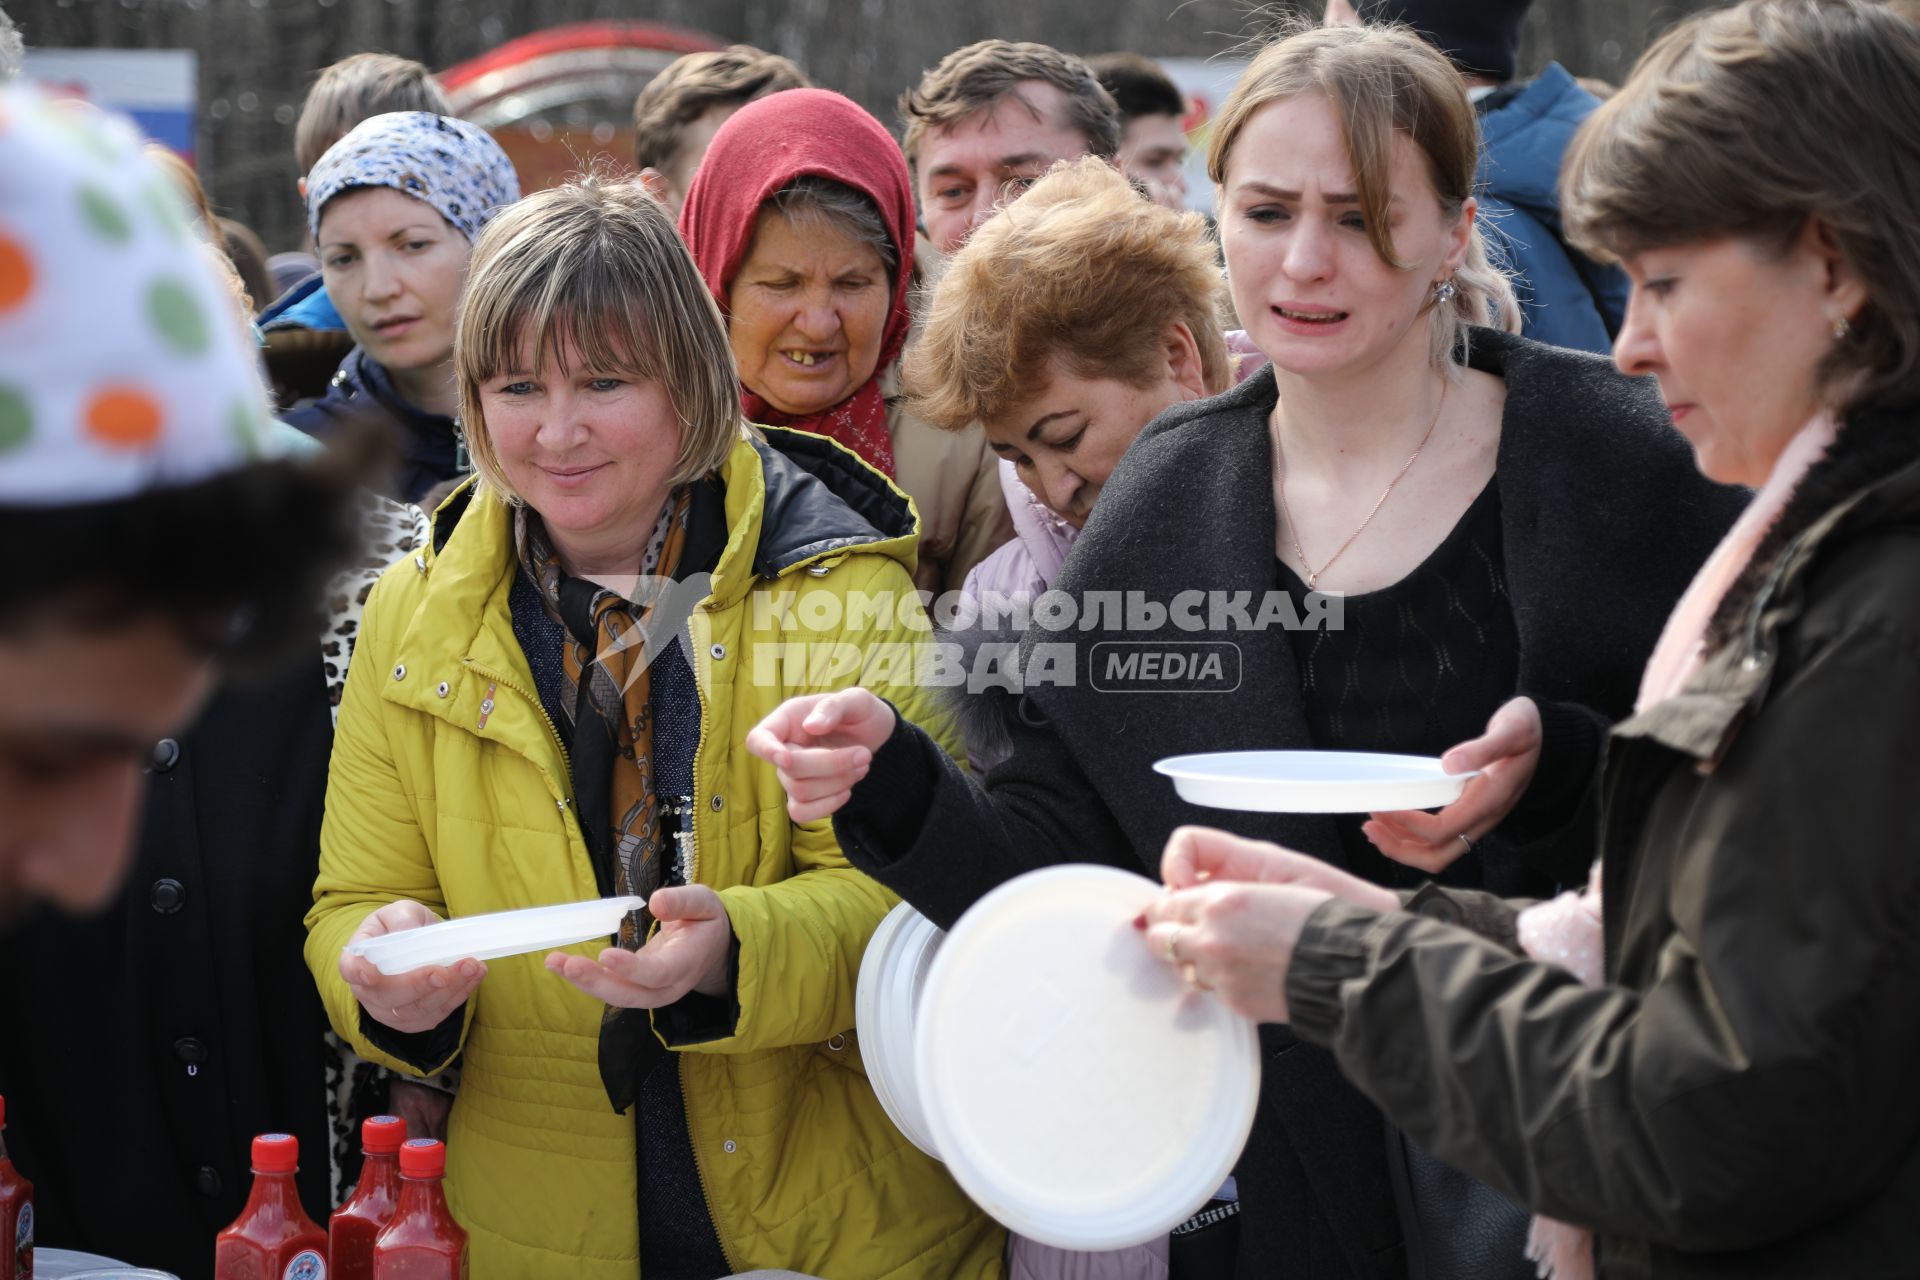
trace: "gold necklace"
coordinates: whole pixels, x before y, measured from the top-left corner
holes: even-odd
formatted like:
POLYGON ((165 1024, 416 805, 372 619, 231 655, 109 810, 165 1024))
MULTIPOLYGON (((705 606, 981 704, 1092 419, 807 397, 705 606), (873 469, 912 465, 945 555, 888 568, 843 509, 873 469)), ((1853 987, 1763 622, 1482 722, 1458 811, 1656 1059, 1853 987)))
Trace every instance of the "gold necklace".
POLYGON ((1298 561, 1306 571, 1305 580, 1310 590, 1317 590, 1317 579, 1334 565, 1365 530, 1427 445, 1436 427, 1445 403, 1448 384, 1443 375, 1442 390, 1433 417, 1422 439, 1399 471, 1389 483, 1364 520, 1317 570, 1312 568, 1305 555, 1298 537, 1298 526, 1292 516, 1286 500, 1284 474, 1276 487, 1282 511, 1298 561))

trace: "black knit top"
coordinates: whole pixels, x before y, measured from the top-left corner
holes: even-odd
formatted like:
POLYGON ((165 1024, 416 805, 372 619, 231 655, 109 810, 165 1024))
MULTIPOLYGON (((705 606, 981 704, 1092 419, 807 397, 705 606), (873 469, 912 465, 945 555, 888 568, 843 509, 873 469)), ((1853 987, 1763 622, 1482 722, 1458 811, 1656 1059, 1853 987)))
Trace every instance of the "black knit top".
MULTIPOLYGON (((1343 598, 1341 627, 1294 633, 1293 646, 1311 741, 1320 748, 1433 756, 1481 734, 1494 711, 1517 692, 1520 651, 1505 574, 1498 482, 1492 479, 1440 545, 1406 577, 1385 588, 1343 598)), ((1412 886, 1430 877, 1383 857, 1360 831, 1364 814, 1337 819, 1348 868, 1381 884, 1412 886)), ((1438 879, 1477 886, 1481 879, 1477 857, 1462 857, 1438 879)), ((1279 585, 1303 612, 1308 586, 1284 561, 1279 562, 1279 585)))

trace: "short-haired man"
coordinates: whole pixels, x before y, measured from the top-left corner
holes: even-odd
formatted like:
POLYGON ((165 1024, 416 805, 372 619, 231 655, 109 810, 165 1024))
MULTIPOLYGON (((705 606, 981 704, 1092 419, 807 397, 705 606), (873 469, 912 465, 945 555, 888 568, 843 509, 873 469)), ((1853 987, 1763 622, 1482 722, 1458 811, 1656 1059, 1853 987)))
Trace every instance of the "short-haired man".
POLYGON ((1629 283, 1620 268, 1595 262, 1562 240, 1557 181, 1562 157, 1580 123, 1599 106, 1599 100, 1555 62, 1530 81, 1515 81, 1520 28, 1532 0, 1329 0, 1325 15, 1328 24, 1403 23, 1448 56, 1467 81, 1479 118, 1482 147, 1478 179, 1479 217, 1492 259, 1511 273, 1522 308, 1524 335, 1544 342, 1606 354, 1624 318, 1629 283))
POLYGON ((634 103, 635 164, 643 185, 677 217, 714 134, 737 110, 756 99, 791 89, 812 87, 811 81, 790 59, 739 43, 724 50, 684 55, 657 74, 643 89, 634 103))
POLYGON ((1183 170, 1189 148, 1184 123, 1188 108, 1186 98, 1161 66, 1141 55, 1125 51, 1090 56, 1088 64, 1116 102, 1122 121, 1122 138, 1117 161, 1125 175, 1145 188, 1150 198, 1169 209, 1184 210, 1189 187, 1183 170))
POLYGON ((1004 201, 1015 198, 1056 162, 1090 154, 1112 160, 1120 148, 1119 108, 1085 61, 1042 44, 989 39, 960 49, 944 57, 900 102, 905 153, 914 178, 923 224, 936 250, 951 254, 1004 201))
POLYGON ((400 111, 421 111, 450 116, 450 102, 426 66, 414 60, 383 53, 357 53, 334 63, 322 70, 308 92, 295 126, 295 150, 302 180, 328 149, 359 123, 375 115, 400 111))

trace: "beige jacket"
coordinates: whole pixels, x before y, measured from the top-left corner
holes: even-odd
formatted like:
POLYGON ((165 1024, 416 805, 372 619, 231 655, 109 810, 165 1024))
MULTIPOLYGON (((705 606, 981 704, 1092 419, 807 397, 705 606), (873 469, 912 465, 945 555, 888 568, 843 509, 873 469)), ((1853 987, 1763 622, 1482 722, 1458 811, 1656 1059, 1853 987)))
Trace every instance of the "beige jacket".
POLYGON ((997 459, 977 422, 958 432, 943 431, 905 410, 897 364, 883 372, 880 385, 886 404, 895 462, 895 482, 914 501, 922 526, 915 586, 936 593, 959 590, 972 568, 1013 536, 1013 525, 998 480, 997 459))

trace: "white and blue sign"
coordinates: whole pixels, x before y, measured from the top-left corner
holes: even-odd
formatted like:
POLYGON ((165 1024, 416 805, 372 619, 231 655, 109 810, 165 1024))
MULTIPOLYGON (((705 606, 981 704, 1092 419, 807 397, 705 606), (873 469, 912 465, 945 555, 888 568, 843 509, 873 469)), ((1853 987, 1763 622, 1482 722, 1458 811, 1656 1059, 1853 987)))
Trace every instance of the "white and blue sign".
POLYGON ((57 96, 80 98, 131 117, 146 136, 191 159, 194 151, 197 96, 197 60, 193 50, 28 49, 22 78, 57 96))

